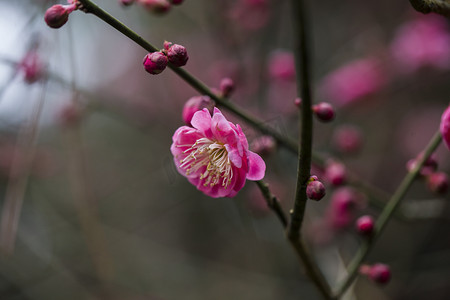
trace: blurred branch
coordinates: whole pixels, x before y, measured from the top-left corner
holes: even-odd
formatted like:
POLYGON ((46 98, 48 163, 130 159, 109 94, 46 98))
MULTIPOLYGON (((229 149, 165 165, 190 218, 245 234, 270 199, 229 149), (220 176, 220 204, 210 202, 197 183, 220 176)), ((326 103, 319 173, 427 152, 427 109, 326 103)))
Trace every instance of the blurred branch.
POLYGON ((18 135, 18 139, 9 176, 8 183, 6 190, 5 201, 3 207, 0 228, 0 245, 2 250, 7 254, 12 254, 14 251, 16 237, 23 201, 35 154, 35 147, 38 130, 38 126, 44 103, 47 89, 47 84, 48 80, 44 80, 41 93, 38 98, 33 109, 32 114, 28 122, 24 124, 18 135))
POLYGON ((336 291, 336 296, 338 297, 342 296, 357 276, 360 265, 366 258, 376 241, 379 237, 401 201, 414 181, 418 176, 421 169, 425 162, 436 149, 439 145, 442 139, 440 132, 438 131, 433 137, 425 149, 421 158, 418 162, 414 169, 409 172, 404 178, 377 220, 374 233, 370 240, 365 241, 356 254, 348 267, 348 274, 344 281, 339 285, 336 291))
MULTIPOLYGON (((86 238, 86 243, 94 265, 98 278, 103 285, 104 293, 109 294, 108 286, 111 282, 114 274, 114 268, 111 257, 109 253, 104 232, 96 214, 93 195, 88 179, 87 165, 83 149, 83 145, 80 127, 80 122, 76 122, 66 126, 65 133, 68 157, 69 171, 69 181, 73 195, 75 205, 82 231, 86 238)), ((79 109, 80 103, 76 83, 77 74, 76 69, 75 56, 73 50, 74 43, 71 31, 69 35, 69 40, 72 45, 69 48, 72 79, 70 83, 73 94, 71 101, 75 109, 79 109)))
POLYGON ((409 0, 414 9, 425 14, 427 14, 431 12, 437 13, 447 17, 450 17, 450 0, 409 0))

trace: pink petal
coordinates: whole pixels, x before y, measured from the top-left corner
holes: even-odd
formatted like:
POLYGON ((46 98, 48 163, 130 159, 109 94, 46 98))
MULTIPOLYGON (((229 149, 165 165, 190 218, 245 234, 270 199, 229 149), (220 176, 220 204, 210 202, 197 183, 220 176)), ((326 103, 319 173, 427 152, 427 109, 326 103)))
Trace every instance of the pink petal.
POLYGON ((228 144, 225 144, 225 147, 228 153, 228 156, 230 160, 234 165, 235 167, 240 168, 242 167, 242 158, 239 154, 239 152, 237 148, 232 147, 228 144))
POLYGON ((444 112, 441 119, 440 127, 440 131, 443 139, 448 149, 450 150, 450 105, 444 112))
POLYGON ((260 180, 264 177, 265 173, 266 166, 262 158, 257 154, 253 152, 249 151, 248 151, 249 171, 248 169, 247 179, 250 180, 260 180))
POLYGON ((211 129, 213 133, 215 138, 219 141, 225 144, 235 144, 237 140, 237 136, 236 133, 230 125, 230 124, 217 108, 215 108, 213 117, 212 118, 212 124, 211 129))
POLYGON ((211 116, 209 112, 205 107, 203 110, 199 111, 196 112, 192 118, 191 123, 192 126, 197 129, 208 138, 212 138, 211 123, 211 116))

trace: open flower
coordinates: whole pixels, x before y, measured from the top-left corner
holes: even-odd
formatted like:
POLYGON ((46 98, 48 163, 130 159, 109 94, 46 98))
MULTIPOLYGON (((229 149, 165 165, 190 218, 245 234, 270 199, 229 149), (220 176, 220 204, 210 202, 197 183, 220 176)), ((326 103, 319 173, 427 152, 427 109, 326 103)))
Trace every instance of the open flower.
POLYGON ((207 108, 196 112, 191 121, 193 127, 183 126, 177 129, 173 136, 173 143, 170 150, 174 156, 174 162, 179 172, 201 191, 207 195, 215 198, 222 197, 233 197, 244 186, 246 179, 253 180, 259 180, 263 178, 265 173, 265 163, 259 155, 248 150, 248 142, 240 126, 227 121, 219 109, 215 108, 212 118, 207 108))

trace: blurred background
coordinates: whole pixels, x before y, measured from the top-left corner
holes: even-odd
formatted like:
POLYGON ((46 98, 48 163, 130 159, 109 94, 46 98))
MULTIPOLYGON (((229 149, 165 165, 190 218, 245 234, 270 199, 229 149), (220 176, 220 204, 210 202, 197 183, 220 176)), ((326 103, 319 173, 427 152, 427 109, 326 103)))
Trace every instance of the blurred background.
MULTIPOLYGON (((274 214, 269 210, 254 183, 248 182, 235 198, 212 199, 202 194, 177 173, 169 149, 174 131, 184 124, 181 115, 185 101, 198 93, 168 69, 158 76, 147 74, 141 64, 146 52, 101 20, 79 11, 71 12, 68 23, 58 30, 47 27, 42 16, 55 1, 0 0, 0 191, 1 217, 0 300, 45 299, 161 299, 321 299, 319 294, 304 273, 274 214)), ((438 15, 419 15, 407 1, 324 1, 308 1, 313 40, 313 77, 315 102, 331 102, 336 109, 336 119, 330 123, 314 122, 314 151, 347 165, 348 169, 390 196, 406 173, 406 163, 419 155, 438 128, 441 116, 450 99, 450 21, 438 15)), ((99 5, 160 49, 166 40, 185 46, 190 56, 186 69, 212 88, 218 88, 222 78, 230 77, 236 85, 231 100, 286 136, 298 137, 295 77, 292 52, 293 38, 290 1, 256 0, 185 1, 161 16, 136 3, 126 8, 116 0, 96 0, 99 5)), ((362 275, 346 295, 346 299, 447 299, 450 292, 450 220, 449 195, 430 192, 426 176, 414 183, 400 209, 372 251, 366 263, 388 263, 392 273, 392 281, 381 288, 362 275)), ((313 169, 327 186, 327 195, 322 201, 308 203, 304 234, 327 279, 334 285, 345 276, 345 267, 363 239, 355 233, 354 220, 362 214, 379 215, 380 209, 364 191, 334 186, 321 165, 313 169), (341 221, 336 221, 334 202, 348 192, 356 204, 341 221)), ((223 109, 226 118, 242 125, 253 150, 262 154, 267 165, 266 179, 287 213, 292 208, 296 177, 296 156, 269 140, 223 109)), ((436 152, 437 172, 450 173, 450 151, 442 144, 436 152)))

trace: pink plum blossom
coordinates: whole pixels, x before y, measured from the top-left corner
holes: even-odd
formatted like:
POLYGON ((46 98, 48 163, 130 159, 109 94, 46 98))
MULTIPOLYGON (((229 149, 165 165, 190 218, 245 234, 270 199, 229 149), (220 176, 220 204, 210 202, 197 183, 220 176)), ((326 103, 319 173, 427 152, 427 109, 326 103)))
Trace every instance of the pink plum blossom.
POLYGON ((390 47, 392 57, 397 65, 400 66, 399 70, 409 72, 415 71, 421 67, 426 66, 431 66, 442 69, 450 69, 450 33, 445 18, 437 15, 429 15, 425 16, 421 16, 414 20, 406 23, 399 28, 390 47))
POLYGON ((441 134, 444 141, 448 149, 450 150, 450 105, 444 112, 441 118, 440 129, 441 134))
POLYGON ((261 180, 265 174, 265 164, 261 157, 248 149, 248 142, 240 126, 229 122, 223 115, 219 109, 215 108, 212 117, 207 109, 196 112, 191 121, 193 127, 183 126, 175 131, 171 148, 175 164, 180 174, 184 176, 203 193, 214 198, 223 197, 233 197, 244 186, 246 179, 253 180, 261 180))
POLYGON ((324 96, 339 105, 346 105, 352 103, 376 92, 385 84, 385 76, 378 61, 374 59, 369 58, 367 59, 361 59, 353 61, 333 71, 325 77, 321 84, 321 89, 324 96))
POLYGON ((184 121, 186 125, 191 126, 191 121, 193 117, 194 114, 198 111, 203 109, 207 107, 208 111, 212 112, 214 107, 214 101, 208 96, 194 96, 189 99, 185 104, 183 108, 182 115, 183 121, 184 121))

